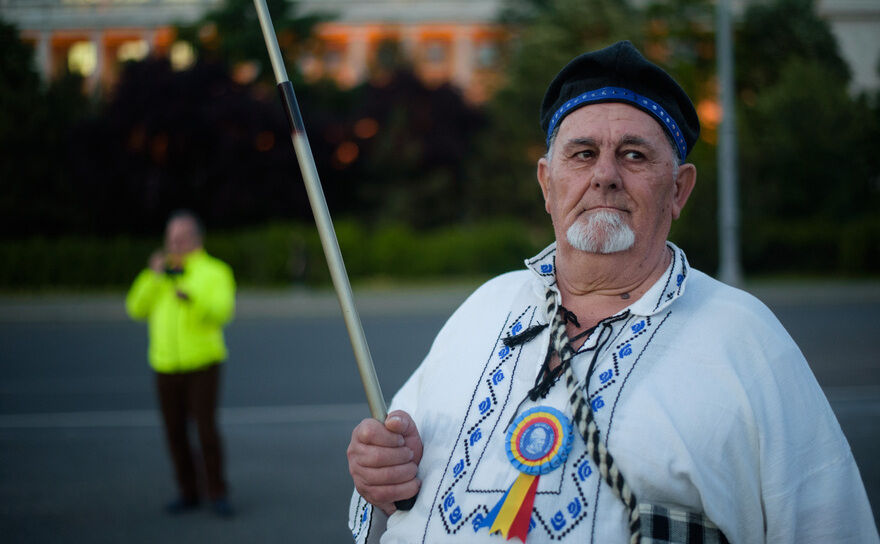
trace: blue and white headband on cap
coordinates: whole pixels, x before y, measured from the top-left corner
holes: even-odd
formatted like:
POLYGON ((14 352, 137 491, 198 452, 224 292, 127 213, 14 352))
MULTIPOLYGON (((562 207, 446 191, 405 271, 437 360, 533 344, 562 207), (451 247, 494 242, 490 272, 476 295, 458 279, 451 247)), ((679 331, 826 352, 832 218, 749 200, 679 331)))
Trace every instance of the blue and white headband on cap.
POLYGON ((696 112, 687 94, 665 71, 645 59, 629 41, 622 41, 604 49, 580 55, 567 64, 549 85, 541 106, 541 123, 546 135, 548 145, 553 132, 567 115, 578 108, 596 103, 617 102, 629 104, 642 110, 654 117, 670 136, 676 147, 679 157, 683 160, 693 148, 698 138, 700 127, 696 112))

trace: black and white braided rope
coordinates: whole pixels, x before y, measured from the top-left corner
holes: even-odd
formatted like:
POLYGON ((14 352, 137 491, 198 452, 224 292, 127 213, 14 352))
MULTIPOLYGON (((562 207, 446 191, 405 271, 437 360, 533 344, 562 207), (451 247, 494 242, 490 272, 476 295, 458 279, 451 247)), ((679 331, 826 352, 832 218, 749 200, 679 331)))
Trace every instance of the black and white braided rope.
POLYGON ((555 292, 551 289, 547 289, 547 315, 552 316, 550 350, 557 353, 569 395, 569 403, 572 409, 574 423, 585 442, 588 455, 596 465, 602 477, 624 504, 629 514, 630 544, 640 543, 640 524, 639 511, 636 498, 617 466, 613 457, 600 438, 599 430, 594 418, 593 413, 575 376, 570 363, 575 353, 566 332, 566 318, 557 303, 555 292))

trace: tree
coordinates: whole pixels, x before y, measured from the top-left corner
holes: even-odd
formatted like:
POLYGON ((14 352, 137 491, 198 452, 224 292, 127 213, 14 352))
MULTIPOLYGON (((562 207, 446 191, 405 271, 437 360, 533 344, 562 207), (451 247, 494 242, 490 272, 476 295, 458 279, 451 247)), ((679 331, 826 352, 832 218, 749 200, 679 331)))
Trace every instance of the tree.
MULTIPOLYGON (((95 116, 80 124, 69 144, 69 170, 80 186, 78 203, 89 213, 83 229, 104 234, 155 232, 172 209, 189 206, 199 212, 211 226, 233 227, 280 218, 310 218, 310 210, 289 138, 289 131, 278 95, 256 12, 251 0, 228 0, 193 26, 178 28, 178 38, 191 42, 198 50, 198 62, 185 72, 172 70, 167 59, 155 58, 125 65, 118 84, 98 108, 95 116)), ((315 25, 322 16, 296 16, 296 4, 285 0, 268 0, 280 44, 290 59, 309 43, 315 25)), ((336 105, 342 93, 324 81, 316 86, 303 83, 294 63, 288 73, 295 81, 307 121, 326 118, 325 110, 336 105)), ((319 147, 315 155, 326 157, 319 147)))
POLYGON ((814 0, 776 0, 766 3, 751 3, 746 10, 743 23, 737 35, 736 50, 737 61, 735 78, 740 96, 748 104, 761 92, 779 80, 785 66, 795 59, 822 65, 835 81, 846 81, 850 78, 849 68, 839 54, 837 43, 827 23, 817 16, 814 0))
POLYGON ((880 204, 876 181, 878 177, 876 112, 866 99, 853 98, 848 92, 849 70, 837 52, 836 43, 826 23, 816 15, 811 0, 779 0, 771 4, 755 6, 747 10, 739 37, 738 70, 739 74, 742 219, 746 265, 749 270, 856 271, 856 262, 867 263, 858 254, 876 251, 880 239, 866 240, 861 249, 852 247, 854 230, 864 232, 880 204))
POLYGON ((66 74, 50 85, 44 84, 35 70, 32 48, 19 40, 17 28, 0 20, 0 100, 0 205, 0 231, 6 237, 38 232, 58 233, 74 227, 81 213, 70 204, 78 189, 71 181, 65 170, 65 146, 69 131, 75 122, 90 111, 90 105, 81 91, 82 80, 77 76, 66 74))
POLYGON ((463 212, 461 198, 468 184, 464 164, 473 147, 474 138, 484 123, 484 118, 477 110, 465 103, 460 92, 447 83, 433 90, 425 86, 411 70, 399 68, 388 76, 366 84, 357 92, 358 100, 349 117, 348 135, 340 145, 360 145, 360 158, 347 172, 351 200, 347 209, 367 221, 397 221, 419 228, 432 227, 461 220, 463 212), (370 130, 358 137, 369 125, 375 128, 370 130))
POLYGON ((172 209, 185 207, 197 210, 211 227, 231 227, 283 217, 307 217, 309 210, 289 141, 289 132, 277 96, 256 94, 254 85, 241 85, 232 80, 222 64, 201 61, 188 71, 174 72, 165 58, 127 64, 112 97, 92 120, 80 125, 70 143, 71 174, 80 186, 81 205, 90 212, 89 230, 100 233, 155 233, 172 209))
MULTIPOLYGON (((254 5, 252 0, 226 0, 215 9, 206 13, 200 21, 192 25, 178 27, 178 36, 192 44, 201 58, 235 67, 241 63, 256 62, 258 75, 265 80, 271 80, 272 74, 265 43, 254 5)), ((329 18, 329 14, 315 13, 307 15, 298 14, 298 3, 287 0, 267 0, 266 4, 271 15, 279 45, 287 61, 287 67, 292 81, 299 83, 299 72, 296 65, 289 59, 297 59, 313 44, 312 37, 315 25, 329 18)))

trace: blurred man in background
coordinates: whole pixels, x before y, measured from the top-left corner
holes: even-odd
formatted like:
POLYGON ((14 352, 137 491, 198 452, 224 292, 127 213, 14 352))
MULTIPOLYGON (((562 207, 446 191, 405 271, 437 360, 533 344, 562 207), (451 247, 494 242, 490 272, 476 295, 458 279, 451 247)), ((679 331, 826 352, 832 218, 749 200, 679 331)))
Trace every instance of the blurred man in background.
POLYGON ((200 497, 195 460, 188 438, 188 419, 195 420, 200 442, 208 498, 215 513, 222 517, 232 517, 233 511, 227 498, 227 489, 224 477, 222 445, 216 419, 221 364, 227 356, 222 327, 233 317, 235 288, 232 271, 226 264, 208 255, 203 248, 203 229, 196 215, 188 211, 179 211, 171 215, 166 228, 164 250, 155 251, 149 259, 148 267, 138 275, 127 296, 126 305, 128 313, 134 320, 147 320, 149 333, 149 361, 156 374, 156 382, 166 437, 177 479, 180 494, 165 507, 169 514, 178 514, 194 510, 199 506, 200 497))

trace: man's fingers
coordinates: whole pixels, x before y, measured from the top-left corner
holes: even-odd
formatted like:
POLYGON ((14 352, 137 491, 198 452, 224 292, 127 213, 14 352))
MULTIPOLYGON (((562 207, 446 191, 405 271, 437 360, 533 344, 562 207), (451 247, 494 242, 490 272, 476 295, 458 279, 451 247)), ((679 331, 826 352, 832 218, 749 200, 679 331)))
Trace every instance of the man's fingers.
POLYGON ((408 499, 417 495, 421 485, 421 480, 414 479, 407 482, 400 484, 377 486, 356 486, 359 494, 369 502, 376 505, 394 503, 392 502, 408 499))
POLYGON ((352 437, 352 443, 392 448, 404 445, 404 438, 400 434, 390 431, 381 423, 372 419, 365 419, 353 430, 352 437))
POLYGON ((361 445, 354 445, 349 448, 349 459, 351 463, 370 468, 379 468, 399 465, 407 463, 413 460, 414 455, 412 450, 406 447, 398 447, 392 448, 361 445))
POLYGON ((367 486, 390 486, 406 483, 416 478, 418 470, 418 466, 412 462, 399 465, 376 468, 361 466, 357 471, 357 479, 367 486))
POLYGON ((417 495, 422 483, 417 477, 423 447, 415 423, 407 412, 397 411, 391 413, 384 423, 371 419, 365 419, 354 429, 347 453, 349 464, 349 470, 359 494, 371 503, 377 506, 390 515, 395 509, 394 502, 409 499, 417 495))
POLYGON ((409 414, 404 411, 397 410, 390 413, 385 422, 386 429, 399 434, 404 437, 404 445, 414 452, 414 462, 418 464, 421 460, 423 449, 423 445, 421 441, 417 426, 409 414))
POLYGON ((396 410, 389 414, 385 421, 385 427, 390 431, 405 437, 417 432, 415 424, 409 414, 401 410, 396 410))

